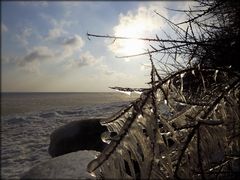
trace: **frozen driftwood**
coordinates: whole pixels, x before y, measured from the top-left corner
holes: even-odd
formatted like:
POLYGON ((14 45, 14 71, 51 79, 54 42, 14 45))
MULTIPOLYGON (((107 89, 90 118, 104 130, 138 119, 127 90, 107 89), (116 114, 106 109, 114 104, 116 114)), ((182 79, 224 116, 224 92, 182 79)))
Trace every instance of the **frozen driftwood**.
POLYGON ((184 179, 197 178, 212 178, 221 177, 236 178, 239 174, 239 153, 240 147, 238 138, 240 130, 239 126, 240 122, 239 96, 240 76, 231 72, 227 72, 223 69, 218 69, 218 75, 216 78, 216 69, 210 68, 192 68, 177 72, 159 81, 156 80, 157 72, 153 66, 151 75, 152 77, 152 88, 143 92, 140 98, 110 118, 101 121, 101 124, 107 127, 110 132, 116 136, 111 137, 110 143, 96 159, 89 163, 88 167, 88 171, 98 177, 123 179, 127 178, 158 179, 167 179, 180 178, 184 179))

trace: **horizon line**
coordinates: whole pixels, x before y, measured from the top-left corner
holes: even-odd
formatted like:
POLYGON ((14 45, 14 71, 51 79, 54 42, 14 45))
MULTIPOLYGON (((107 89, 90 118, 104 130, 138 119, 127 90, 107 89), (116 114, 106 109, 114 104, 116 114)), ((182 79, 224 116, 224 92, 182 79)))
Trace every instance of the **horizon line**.
POLYGON ((1 91, 1 93, 105 93, 114 92, 118 93, 115 91, 1 91))

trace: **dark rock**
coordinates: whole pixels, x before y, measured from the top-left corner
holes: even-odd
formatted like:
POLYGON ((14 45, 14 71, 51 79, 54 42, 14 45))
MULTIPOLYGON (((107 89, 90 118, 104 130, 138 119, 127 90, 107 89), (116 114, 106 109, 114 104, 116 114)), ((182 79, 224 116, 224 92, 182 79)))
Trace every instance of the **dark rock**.
POLYGON ((75 121, 61 127, 56 130, 51 134, 50 139, 50 143, 48 151, 51 156, 54 157, 62 155, 68 153, 80 150, 91 150, 102 151, 107 144, 103 143, 101 139, 101 133, 107 131, 107 127, 101 125, 99 121, 101 119, 86 119, 88 120, 75 121))

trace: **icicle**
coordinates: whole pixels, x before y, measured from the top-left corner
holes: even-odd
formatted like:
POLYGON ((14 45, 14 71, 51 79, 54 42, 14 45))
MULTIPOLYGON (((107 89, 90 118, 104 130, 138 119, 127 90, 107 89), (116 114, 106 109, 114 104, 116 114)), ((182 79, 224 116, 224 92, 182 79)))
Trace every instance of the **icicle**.
POLYGON ((143 93, 140 91, 133 91, 136 93, 141 95, 143 93))
POLYGON ((179 75, 181 76, 179 77, 183 78, 185 75, 185 73, 183 73, 179 75))
POLYGON ((161 93, 158 89, 156 93, 156 98, 159 99, 160 99, 161 95, 161 93))
POLYGON ((185 103, 181 102, 177 103, 182 106, 185 106, 187 104, 185 103))
POLYGON ((156 158, 154 159, 157 164, 161 161, 160 160, 159 158, 156 158))
POLYGON ((217 111, 218 107, 218 103, 214 108, 214 111, 217 111))
POLYGON ((197 66, 197 68, 200 70, 201 67, 199 63, 197 66))
POLYGON ((139 119, 143 117, 140 113, 137 118, 139 119))
POLYGON ((123 155, 123 150, 121 149, 116 150, 120 153, 119 154, 123 155))
POLYGON ((195 77, 195 72, 196 71, 192 70, 192 73, 195 77))
POLYGON ((216 83, 217 73, 218 75, 218 70, 216 70, 214 74, 214 80, 216 83))
POLYGON ((164 104, 167 105, 167 101, 168 100, 164 99, 164 104))
POLYGON ((93 172, 92 172, 90 174, 92 177, 96 177, 96 174, 93 172))
POLYGON ((185 74, 186 73, 183 73, 181 74, 180 75, 181 86, 180 90, 181 94, 183 91, 183 78, 185 74))
POLYGON ((186 129, 183 129, 179 130, 179 132, 182 132, 185 133, 189 131, 186 129))
POLYGON ((170 79, 166 82, 167 86, 169 86, 170 82, 170 79))
POLYGON ((101 138, 104 143, 110 144, 111 140, 110 134, 107 130, 105 133, 104 131, 101 135, 101 138))
POLYGON ((165 136, 171 135, 171 132, 166 132, 168 133, 159 133, 162 135, 167 135, 165 136))
POLYGON ((229 91, 227 92, 227 96, 231 96, 229 95, 233 92, 229 91))
POLYGON ((205 81, 203 76, 201 72, 200 73, 201 77, 204 91, 205 93, 206 91, 205 81))
POLYGON ((131 92, 129 91, 121 91, 116 89, 115 91, 126 94, 130 96, 131 94, 131 92))

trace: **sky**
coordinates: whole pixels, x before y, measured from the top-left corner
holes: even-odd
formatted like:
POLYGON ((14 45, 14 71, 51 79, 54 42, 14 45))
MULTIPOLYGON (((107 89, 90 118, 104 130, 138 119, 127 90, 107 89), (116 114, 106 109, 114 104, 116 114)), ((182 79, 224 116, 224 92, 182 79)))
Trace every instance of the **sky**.
POLYGON ((153 11, 155 11, 175 21, 179 21, 183 19, 183 15, 167 10, 166 7, 177 9, 183 9, 191 5, 192 2, 184 1, 71 1, 36 1, 32 2, 28 1, 1 1, 1 88, 2 92, 105 92, 112 91, 109 87, 115 86, 139 88, 144 87, 149 87, 146 83, 150 81, 149 57, 145 56, 130 58, 119 58, 116 56, 124 56, 144 52, 151 47, 148 42, 133 40, 117 40, 102 38, 87 37, 86 33, 105 35, 136 37, 156 37, 156 33, 160 37, 164 36, 163 30, 170 32, 166 22, 153 11))

